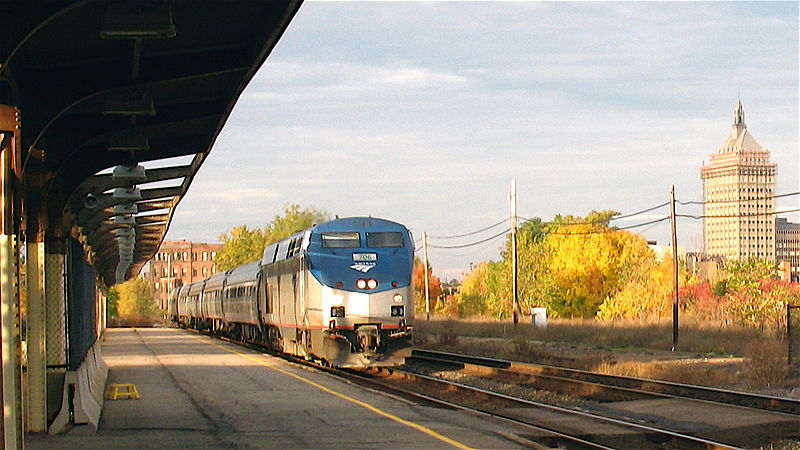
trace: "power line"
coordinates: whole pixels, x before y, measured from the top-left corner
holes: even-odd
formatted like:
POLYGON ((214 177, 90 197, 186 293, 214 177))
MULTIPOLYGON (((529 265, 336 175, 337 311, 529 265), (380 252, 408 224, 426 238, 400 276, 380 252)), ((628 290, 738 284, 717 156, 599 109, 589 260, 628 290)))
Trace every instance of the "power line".
POLYGON ((747 199, 722 200, 705 202, 701 201, 678 201, 676 202, 682 205, 696 205, 713 204, 736 203, 755 201, 767 200, 780 198, 794 196, 800 194, 800 192, 793 192, 789 193, 779 194, 772 196, 747 199))
POLYGON ((669 205, 669 201, 664 203, 660 204, 644 210, 633 213, 628 214, 624 215, 614 216, 609 220, 616 220, 635 216, 648 212, 661 208, 665 206, 669 205))
MULTIPOLYGON (((579 225, 585 225, 600 224, 616 220, 637 216, 669 205, 669 201, 661 204, 631 213, 612 216, 608 219, 602 219, 591 221, 569 222, 560 222, 556 221, 542 222, 542 225, 574 226, 579 225)), ((519 216, 519 218, 527 221, 532 219, 519 216)))
POLYGON ((508 228, 499 233, 492 236, 488 238, 475 242, 467 244, 450 246, 443 246, 427 245, 431 248, 442 249, 456 249, 469 247, 477 245, 484 243, 501 236, 509 232, 511 228, 508 228))
POLYGON ((800 208, 797 209, 778 211, 759 213, 744 214, 730 215, 693 215, 677 214, 676 217, 688 218, 693 219, 718 218, 736 218, 751 217, 768 216, 796 212, 800 211, 800 208))
POLYGON ((481 233, 482 232, 487 231, 500 225, 506 222, 509 219, 505 218, 500 221, 494 224, 482 229, 464 234, 443 236, 428 235, 428 238, 445 239, 459 238, 481 233))
POLYGON ((668 220, 669 220, 669 216, 645 222, 624 227, 611 227, 600 230, 596 230, 580 232, 545 232, 545 234, 552 235, 584 235, 601 234, 617 232, 645 226, 652 225, 668 220))
MULTIPOLYGON (((485 250, 494 244, 492 241, 496 240, 496 238, 488 241, 483 245, 477 246, 473 249, 469 251, 461 253, 450 253, 448 248, 447 255, 453 257, 460 257, 473 255, 485 250)), ((502 235, 496 237, 502 237, 502 235)))

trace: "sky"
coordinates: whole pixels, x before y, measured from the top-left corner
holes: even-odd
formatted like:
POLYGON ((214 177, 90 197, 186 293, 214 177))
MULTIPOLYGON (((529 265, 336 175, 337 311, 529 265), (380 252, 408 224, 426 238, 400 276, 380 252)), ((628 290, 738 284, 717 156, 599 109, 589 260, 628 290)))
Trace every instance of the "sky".
MULTIPOLYGON (((798 162, 798 40, 798 2, 306 2, 240 99, 208 157, 176 211, 166 239, 214 242, 235 226, 264 227, 290 203, 325 210, 332 215, 381 217, 404 223, 416 236, 453 236, 487 228, 509 217, 508 191, 511 180, 516 180, 519 217, 551 219, 557 214, 586 215, 589 211, 610 209, 625 215, 667 202, 672 184, 680 201, 702 201, 701 165, 728 136, 737 99, 743 102, 748 130, 778 164, 777 193, 800 192, 798 162)), ((429 257, 435 273, 443 279, 459 278, 474 263, 498 258, 503 236, 456 250, 435 247, 470 245, 507 230, 503 223, 484 232, 456 239, 429 238, 429 257)), ((702 221, 682 218, 677 224, 679 244, 693 251, 702 245, 702 221)), ((669 221, 631 229, 660 244, 669 244, 669 221)), ((619 227, 636 225, 668 215, 666 206, 639 216, 613 222, 619 227)), ((798 208, 798 195, 777 200, 778 209, 798 208)), ((697 207, 678 205, 678 214, 701 214, 697 207)), ((785 216, 798 222, 797 213, 785 216)))

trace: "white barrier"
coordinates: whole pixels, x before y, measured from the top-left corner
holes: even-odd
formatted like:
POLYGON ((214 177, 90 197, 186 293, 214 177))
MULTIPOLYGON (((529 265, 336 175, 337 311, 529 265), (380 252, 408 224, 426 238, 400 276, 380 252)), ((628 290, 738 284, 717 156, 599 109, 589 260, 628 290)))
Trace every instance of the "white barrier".
POLYGON ((68 371, 65 375, 61 409, 49 428, 49 434, 57 434, 65 432, 70 422, 71 415, 75 424, 89 424, 96 430, 98 426, 103 405, 105 385, 108 377, 108 368, 103 359, 100 349, 99 339, 88 352, 84 360, 77 371, 68 371), (74 393, 72 404, 75 411, 70 411, 70 393, 74 393))

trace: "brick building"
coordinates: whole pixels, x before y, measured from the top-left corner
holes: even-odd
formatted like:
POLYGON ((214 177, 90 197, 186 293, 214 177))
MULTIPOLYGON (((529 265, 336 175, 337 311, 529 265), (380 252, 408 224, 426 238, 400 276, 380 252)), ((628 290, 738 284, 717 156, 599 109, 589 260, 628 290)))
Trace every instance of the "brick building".
POLYGON ((153 259, 149 262, 150 270, 146 278, 154 283, 158 303, 161 308, 166 308, 169 294, 173 288, 182 286, 193 282, 202 280, 216 273, 215 261, 217 252, 222 248, 222 244, 195 243, 190 241, 183 240, 179 241, 164 241, 153 259))

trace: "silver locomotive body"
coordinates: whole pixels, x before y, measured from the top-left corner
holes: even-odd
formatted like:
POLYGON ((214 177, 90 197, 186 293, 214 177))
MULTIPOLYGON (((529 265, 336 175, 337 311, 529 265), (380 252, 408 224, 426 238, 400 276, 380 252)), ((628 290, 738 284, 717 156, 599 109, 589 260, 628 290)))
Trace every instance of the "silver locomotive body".
POLYGON ((233 269, 204 281, 180 288, 171 298, 171 313, 178 324, 207 330, 243 341, 259 343, 279 351, 341 367, 390 366, 402 364, 410 353, 413 322, 413 295, 411 283, 411 270, 413 262, 413 241, 405 226, 375 218, 340 219, 313 227, 267 247, 262 260, 233 269), (346 235, 356 238, 348 243, 340 240, 332 247, 326 246, 324 237, 346 235), (378 247, 370 249, 370 241, 378 247))

